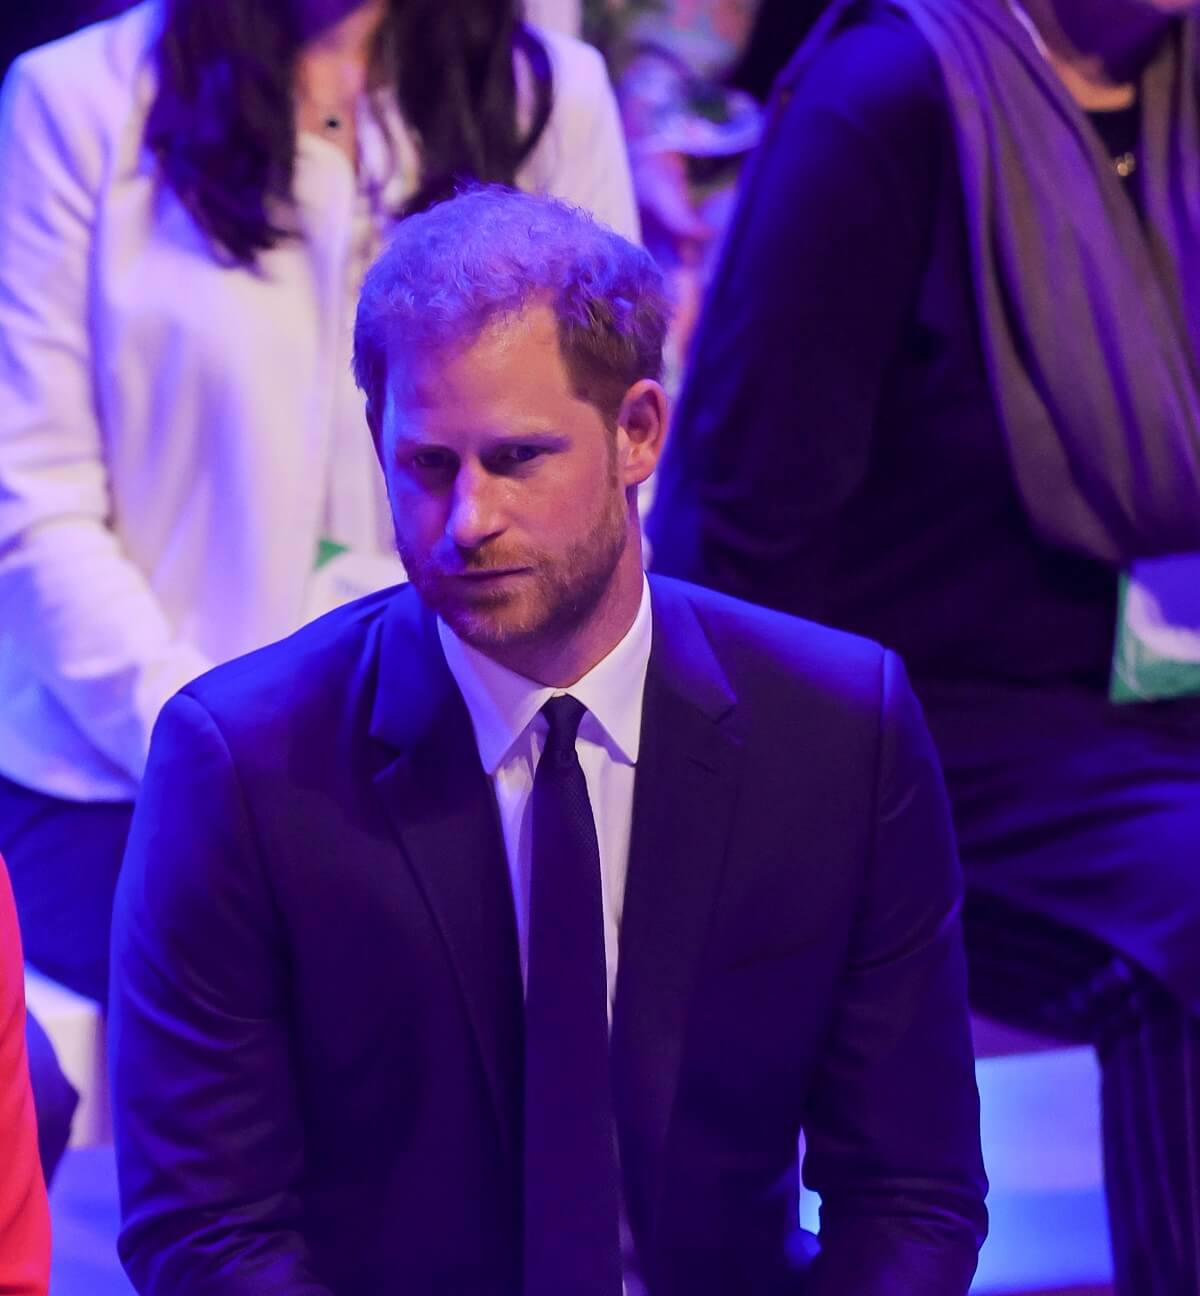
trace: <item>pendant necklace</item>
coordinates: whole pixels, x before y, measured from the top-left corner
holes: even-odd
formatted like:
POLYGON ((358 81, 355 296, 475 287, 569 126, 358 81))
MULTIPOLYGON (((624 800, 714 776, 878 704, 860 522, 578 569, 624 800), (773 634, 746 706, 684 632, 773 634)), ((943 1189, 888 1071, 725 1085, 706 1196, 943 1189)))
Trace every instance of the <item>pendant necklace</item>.
MULTIPOLYGON (((1039 54, 1047 64, 1052 65, 1052 60, 1049 48, 1037 27, 1019 0, 1008 0, 1008 7, 1014 17, 1026 31, 1039 54)), ((1129 150, 1111 159, 1112 166, 1118 177, 1124 180, 1133 175, 1137 168, 1138 161, 1135 151, 1129 150)))

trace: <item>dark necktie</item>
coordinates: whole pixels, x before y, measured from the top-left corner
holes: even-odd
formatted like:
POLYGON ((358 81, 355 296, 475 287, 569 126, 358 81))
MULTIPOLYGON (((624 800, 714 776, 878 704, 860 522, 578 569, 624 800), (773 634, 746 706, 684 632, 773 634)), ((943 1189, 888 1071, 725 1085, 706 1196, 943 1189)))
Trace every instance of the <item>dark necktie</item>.
POLYGON ((585 779, 574 744, 585 707, 572 697, 562 696, 549 700, 542 709, 550 730, 536 771, 532 795, 532 857, 526 1005, 525 1087, 524 1296, 620 1296, 622 1289, 619 1231, 619 1187, 609 1056, 606 967, 599 848, 585 779))

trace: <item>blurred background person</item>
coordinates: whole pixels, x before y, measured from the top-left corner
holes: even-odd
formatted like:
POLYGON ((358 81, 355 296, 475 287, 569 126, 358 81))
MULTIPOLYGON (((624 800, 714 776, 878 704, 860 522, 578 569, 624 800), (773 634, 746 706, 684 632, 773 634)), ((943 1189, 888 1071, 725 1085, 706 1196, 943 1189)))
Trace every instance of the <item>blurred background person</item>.
MULTIPOLYGON (((25 1013, 28 1060, 37 1116, 37 1140, 46 1184, 50 1183, 68 1143, 79 1096, 59 1065, 52 1042, 32 1012, 27 1009, 25 1013)), ((0 78, 6 73, 12 61, 24 51, 68 34, 87 22, 98 20, 129 7, 123 0, 44 0, 37 5, 10 6, 0 13, 0 78)))
POLYGON ((941 749, 968 879, 966 930, 975 1007, 1010 1024, 1096 1045, 1101 1065, 1106 1186, 1118 1289, 1125 1296, 1200 1292, 1200 884, 1200 696, 1114 706, 1120 575, 1135 562, 1200 548, 1200 112, 1195 5, 1177 0, 985 0, 842 0, 785 73, 700 324, 649 530, 658 568, 879 639, 904 655, 941 749))
POLYGON ((4 864, 0 858, 0 1167, 0 1296, 45 1296, 49 1282, 50 1227, 49 1212, 38 1152, 37 1129, 26 1054, 24 988, 21 946, 14 903, 4 864))
POLYGON ((110 903, 151 729, 161 705, 181 685, 213 664, 284 635, 326 607, 402 578, 350 360, 351 320, 361 277, 400 211, 434 201, 464 176, 551 192, 589 209, 625 235, 638 227, 618 114, 601 58, 581 42, 524 25, 516 0, 153 0, 17 60, 6 79, 0 111, 0 848, 7 854, 30 963, 100 1004, 107 995, 110 903))
POLYGON ((663 267, 676 305, 668 347, 668 385, 675 388, 719 240, 728 220, 741 165, 760 138, 762 105, 773 82, 828 0, 591 0, 583 5, 583 30, 605 53, 614 76, 629 145, 640 218, 646 245, 663 267))

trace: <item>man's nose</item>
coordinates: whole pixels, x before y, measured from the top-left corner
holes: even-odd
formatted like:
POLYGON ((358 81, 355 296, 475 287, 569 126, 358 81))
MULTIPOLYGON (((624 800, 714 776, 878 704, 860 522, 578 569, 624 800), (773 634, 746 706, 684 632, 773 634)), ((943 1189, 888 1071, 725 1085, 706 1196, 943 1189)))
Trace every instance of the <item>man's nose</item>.
POLYGON ((463 463, 456 476, 450 510, 446 527, 446 536, 460 549, 476 549, 503 530, 496 480, 478 465, 463 463))

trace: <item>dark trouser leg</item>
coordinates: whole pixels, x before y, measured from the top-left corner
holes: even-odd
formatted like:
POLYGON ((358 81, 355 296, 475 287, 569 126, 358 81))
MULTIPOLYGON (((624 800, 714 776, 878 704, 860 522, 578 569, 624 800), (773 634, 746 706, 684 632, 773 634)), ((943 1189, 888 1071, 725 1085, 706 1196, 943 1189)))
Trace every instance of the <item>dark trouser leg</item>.
POLYGON ((29 1069, 37 1121, 39 1153, 45 1181, 49 1185, 69 1140, 72 1120, 78 1101, 78 1095, 60 1068, 50 1040, 32 1014, 26 1014, 26 1035, 29 1069))
POLYGON ((1158 983, 1098 939, 994 898, 971 894, 964 911, 972 1006, 995 1020, 1069 1041, 1093 1044, 1101 1066, 1106 1189, 1117 1291, 1122 1296, 1198 1296, 1200 1281, 1200 1024, 1158 983))
POLYGON ((1196 1296, 1200 1285, 1200 1024, 1170 996, 1152 984, 1138 987, 1136 1021, 1101 1039, 1098 1045, 1103 1077, 1103 1117, 1106 1178, 1118 1291, 1153 1296, 1196 1296))
POLYGON ((27 961, 51 978, 104 1006, 107 1000, 110 933, 113 897, 132 812, 132 803, 77 803, 46 796, 0 778, 0 853, 5 857, 13 888, 27 961))
MULTIPOLYGON (((16 902, 26 960, 44 974, 102 1005, 107 1002, 111 916, 115 887, 132 811, 131 804, 66 802, 26 789, 0 777, 0 854, 5 857, 16 902)), ((31 1080, 38 1122, 39 1148, 47 1184, 65 1149, 78 1096, 61 1071, 49 1040, 31 1016, 27 1028, 31 1080)))

